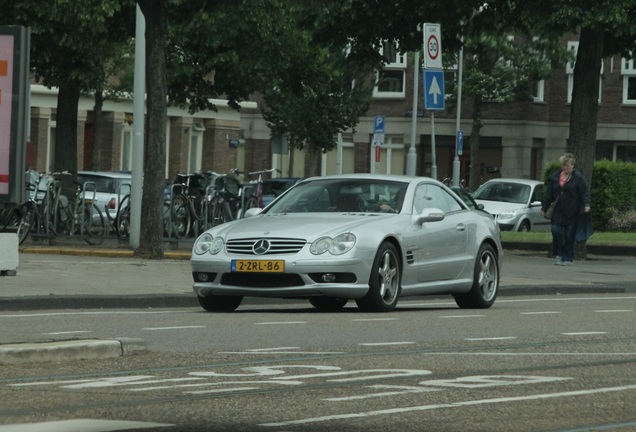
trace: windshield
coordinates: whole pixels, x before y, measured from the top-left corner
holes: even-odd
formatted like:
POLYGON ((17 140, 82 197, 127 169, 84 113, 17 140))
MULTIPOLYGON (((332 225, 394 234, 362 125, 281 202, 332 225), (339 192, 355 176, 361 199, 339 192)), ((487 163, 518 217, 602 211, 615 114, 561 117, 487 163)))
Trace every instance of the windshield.
POLYGON ((472 195, 474 199, 523 204, 527 203, 530 193, 530 186, 518 183, 496 182, 487 182, 477 189, 477 191, 472 195))
POLYGON ((294 186, 284 195, 264 211, 269 214, 276 213, 323 212, 385 212, 390 207, 395 213, 400 211, 404 195, 409 182, 372 179, 359 179, 344 178, 340 179, 320 179, 305 181, 294 186))

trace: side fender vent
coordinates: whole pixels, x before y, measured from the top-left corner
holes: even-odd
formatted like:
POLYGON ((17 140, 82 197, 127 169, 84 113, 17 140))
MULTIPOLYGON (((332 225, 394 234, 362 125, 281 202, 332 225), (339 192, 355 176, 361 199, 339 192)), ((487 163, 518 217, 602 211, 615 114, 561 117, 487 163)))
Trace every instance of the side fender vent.
POLYGON ((413 264, 414 262, 414 255, 413 251, 409 250, 406 253, 406 260, 408 264, 413 264))

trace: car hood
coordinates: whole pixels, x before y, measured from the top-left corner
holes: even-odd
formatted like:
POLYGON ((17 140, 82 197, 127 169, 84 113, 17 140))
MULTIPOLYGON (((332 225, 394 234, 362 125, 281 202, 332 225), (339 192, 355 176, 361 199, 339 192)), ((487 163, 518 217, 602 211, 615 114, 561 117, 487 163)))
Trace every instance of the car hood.
POLYGON ((509 203, 497 201, 482 200, 476 199, 475 201, 479 204, 483 204, 484 210, 491 214, 497 214, 501 213, 505 211, 516 210, 522 210, 527 209, 527 205, 516 203, 509 203))
POLYGON ((387 232, 387 219, 394 219, 398 218, 404 223, 407 216, 393 215, 386 215, 375 213, 337 213, 333 214, 319 213, 314 214, 300 213, 298 214, 285 214, 259 215, 221 225, 208 231, 215 236, 222 236, 226 239, 262 237, 276 237, 299 238, 311 241, 322 236, 335 236, 344 232, 354 231, 364 226, 365 231, 376 232, 380 229, 373 225, 383 225, 382 232, 387 232))

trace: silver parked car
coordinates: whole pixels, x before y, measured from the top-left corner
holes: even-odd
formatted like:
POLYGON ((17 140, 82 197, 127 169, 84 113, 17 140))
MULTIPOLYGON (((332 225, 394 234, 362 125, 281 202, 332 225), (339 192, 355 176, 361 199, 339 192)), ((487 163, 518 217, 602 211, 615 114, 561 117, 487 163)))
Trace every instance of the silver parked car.
POLYGON ((550 221, 544 218, 540 213, 544 190, 544 183, 535 180, 504 178, 490 180, 481 185, 471 196, 478 204, 482 204, 485 210, 494 216, 502 231, 546 231, 550 229, 550 221))
POLYGON ((266 209, 249 209, 246 218, 217 226, 201 234, 194 243, 191 261, 194 283, 193 288, 202 307, 208 311, 232 311, 238 307, 244 296, 291 298, 306 298, 316 309, 337 310, 353 299, 359 308, 366 311, 392 311, 401 297, 431 294, 452 294, 461 308, 487 308, 493 305, 498 292, 502 251, 499 229, 490 215, 470 209, 455 193, 438 181, 429 178, 370 174, 353 174, 310 178, 298 183, 284 193, 266 209))

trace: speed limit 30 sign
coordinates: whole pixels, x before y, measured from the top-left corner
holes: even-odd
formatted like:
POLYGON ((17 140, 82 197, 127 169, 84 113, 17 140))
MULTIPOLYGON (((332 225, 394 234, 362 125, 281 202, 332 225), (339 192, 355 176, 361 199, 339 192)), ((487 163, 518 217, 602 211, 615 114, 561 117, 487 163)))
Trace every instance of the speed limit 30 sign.
POLYGON ((443 69, 442 60, 441 28, 439 24, 425 23, 424 26, 423 40, 424 62, 424 69, 443 69))

